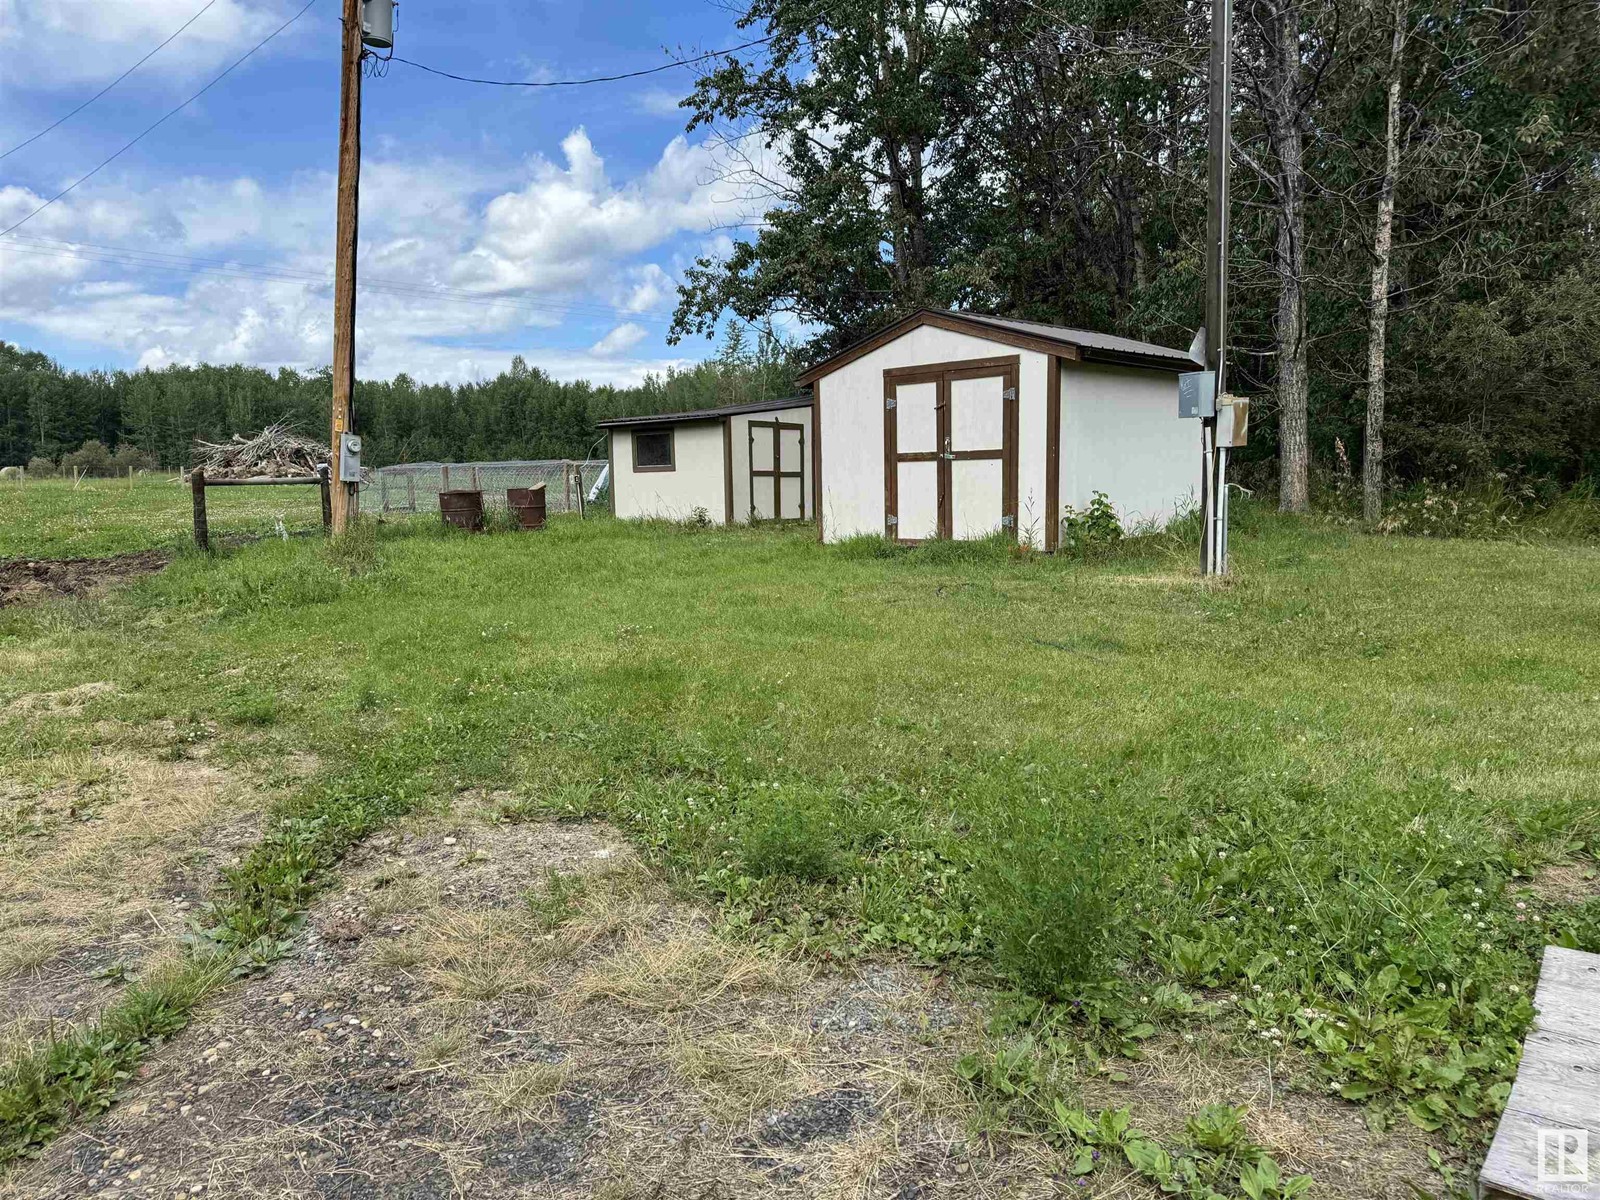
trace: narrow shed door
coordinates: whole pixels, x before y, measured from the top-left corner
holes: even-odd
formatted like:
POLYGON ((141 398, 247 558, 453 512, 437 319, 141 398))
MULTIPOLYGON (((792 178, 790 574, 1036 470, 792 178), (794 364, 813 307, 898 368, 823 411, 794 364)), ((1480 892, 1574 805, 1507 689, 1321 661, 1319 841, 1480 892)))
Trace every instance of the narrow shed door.
POLYGON ((748 443, 750 471, 750 520, 755 521, 773 521, 803 520, 805 513, 805 430, 803 424, 753 420, 748 423, 748 443))
POLYGON ((947 379, 946 432, 943 458, 948 470, 946 530, 953 539, 974 539, 986 537, 1015 523, 1008 485, 1013 441, 1010 431, 1015 396, 1014 373, 995 373, 986 367, 968 371, 952 372, 947 379))
POLYGON ((941 519, 944 506, 940 465, 938 457, 943 420, 943 385, 939 379, 919 379, 886 383, 885 466, 887 537, 905 541, 918 541, 945 535, 941 519))

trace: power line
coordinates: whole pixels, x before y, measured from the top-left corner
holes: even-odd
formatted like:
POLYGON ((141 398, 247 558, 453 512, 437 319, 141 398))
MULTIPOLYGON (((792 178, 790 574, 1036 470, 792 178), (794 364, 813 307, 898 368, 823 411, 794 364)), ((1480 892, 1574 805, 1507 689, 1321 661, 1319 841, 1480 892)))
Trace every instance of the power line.
POLYGON ((308 0, 306 4, 291 17, 188 98, 154 122, 84 175, 80 177, 15 223, 0 232, 0 237, 10 234, 92 177, 165 122, 199 98, 296 21, 318 1, 308 0))
POLYGON ((0 160, 34 142, 78 114, 106 94, 162 49, 174 40, 214 5, 218 0, 210 0, 167 38, 88 99, 37 133, 0 154, 0 160))
POLYGON ((618 74, 585 78, 548 81, 507 80, 470 77, 449 72, 391 54, 386 60, 401 63, 431 74, 462 82, 501 87, 528 88, 546 88, 569 87, 634 79, 702 62, 771 42, 778 35, 772 35, 732 47, 684 59, 679 59, 651 68, 618 74))

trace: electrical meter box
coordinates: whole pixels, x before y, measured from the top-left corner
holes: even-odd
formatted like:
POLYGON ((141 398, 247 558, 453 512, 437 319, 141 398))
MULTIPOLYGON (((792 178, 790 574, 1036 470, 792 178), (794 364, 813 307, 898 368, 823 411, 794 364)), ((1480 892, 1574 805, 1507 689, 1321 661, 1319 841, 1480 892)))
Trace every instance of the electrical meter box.
POLYGON ((339 476, 341 481, 348 482, 360 481, 361 475, 361 438, 357 434, 350 432, 343 432, 340 437, 340 463, 339 476))
POLYGON ((1212 371, 1184 372, 1178 375, 1179 395, 1179 407, 1178 414, 1180 418, 1207 418, 1215 415, 1216 374, 1212 371))
POLYGON ((1247 445, 1249 401, 1246 397, 1224 394, 1218 405, 1216 431, 1216 446, 1224 448, 1237 448, 1247 445))

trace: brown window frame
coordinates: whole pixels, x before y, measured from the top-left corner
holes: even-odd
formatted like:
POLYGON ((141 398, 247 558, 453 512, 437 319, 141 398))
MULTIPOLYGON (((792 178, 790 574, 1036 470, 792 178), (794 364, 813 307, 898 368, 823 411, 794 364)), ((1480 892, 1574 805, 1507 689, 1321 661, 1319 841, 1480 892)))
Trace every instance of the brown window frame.
POLYGON ((630 432, 630 441, 633 472, 640 473, 674 472, 676 468, 675 437, 675 427, 669 426, 663 430, 653 429, 635 429, 630 432), (664 465, 643 465, 639 464, 638 439, 641 433, 650 436, 665 436, 667 440, 669 462, 664 465))

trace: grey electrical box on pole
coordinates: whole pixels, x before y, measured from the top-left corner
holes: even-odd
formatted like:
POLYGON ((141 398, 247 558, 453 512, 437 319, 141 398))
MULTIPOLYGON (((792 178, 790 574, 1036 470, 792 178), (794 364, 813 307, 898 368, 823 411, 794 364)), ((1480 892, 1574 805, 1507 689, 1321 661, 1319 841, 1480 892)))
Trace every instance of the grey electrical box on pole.
POLYGON ((395 0, 362 0, 362 42, 367 46, 382 50, 391 50, 394 44, 395 12, 395 0))
POLYGON ((1180 373, 1178 377, 1178 417, 1183 418, 1208 418, 1216 415, 1216 374, 1213 370, 1180 373))

